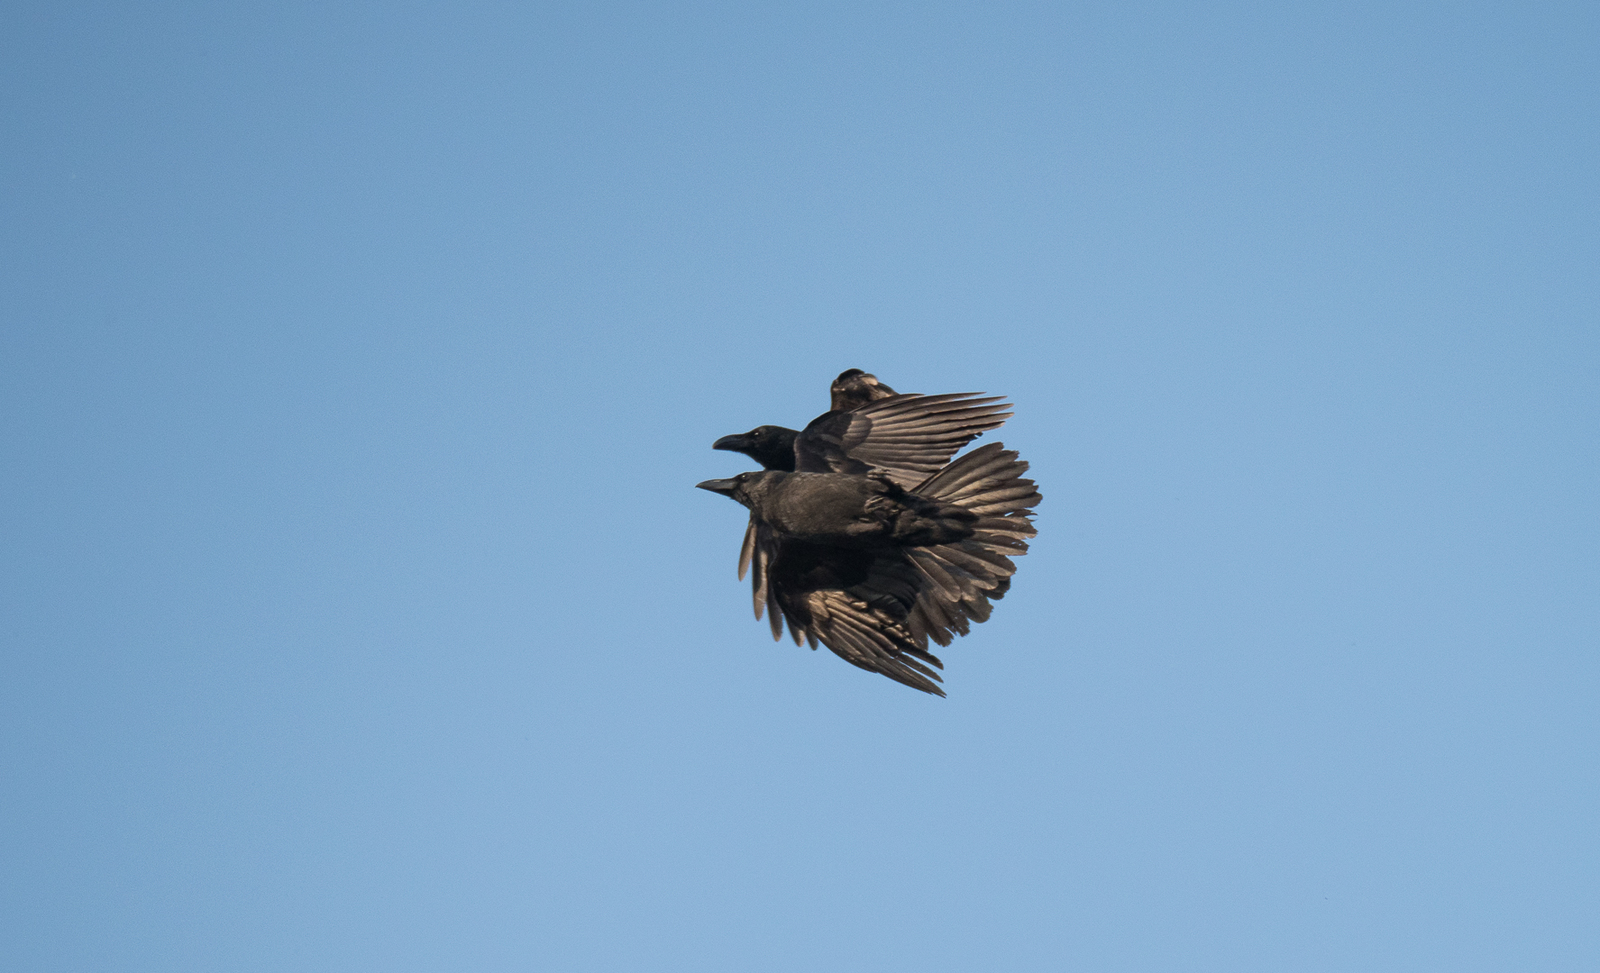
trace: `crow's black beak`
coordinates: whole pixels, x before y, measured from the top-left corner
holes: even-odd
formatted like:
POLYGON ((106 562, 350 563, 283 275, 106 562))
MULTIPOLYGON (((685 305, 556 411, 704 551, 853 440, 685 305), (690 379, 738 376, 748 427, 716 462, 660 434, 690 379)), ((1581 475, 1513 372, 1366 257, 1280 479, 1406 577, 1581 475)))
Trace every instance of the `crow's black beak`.
POLYGON ((722 437, 713 443, 712 449, 741 452, 750 447, 749 434, 736 434, 722 437))
POLYGON ((736 481, 732 479, 712 479, 695 484, 697 488, 731 497, 736 486, 736 481))

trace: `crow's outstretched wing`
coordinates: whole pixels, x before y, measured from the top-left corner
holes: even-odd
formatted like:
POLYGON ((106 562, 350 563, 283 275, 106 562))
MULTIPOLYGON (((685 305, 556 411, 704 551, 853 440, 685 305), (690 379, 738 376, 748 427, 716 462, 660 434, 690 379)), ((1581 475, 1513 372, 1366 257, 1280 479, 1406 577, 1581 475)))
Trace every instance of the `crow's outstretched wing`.
POLYGON ((935 395, 901 394, 872 401, 849 412, 828 412, 808 425, 795 440, 796 470, 802 472, 864 473, 881 469, 903 487, 912 487, 943 467, 955 452, 984 432, 1000 427, 1011 414, 1004 399, 971 392, 935 395))
POLYGON ((888 620, 868 604, 840 591, 818 591, 806 596, 806 610, 811 620, 808 633, 846 661, 861 668, 878 673, 910 687, 939 696, 946 695, 936 683, 943 681, 934 669, 943 667, 938 659, 920 647, 903 623, 888 620))
POLYGON ((774 608, 781 611, 797 644, 823 645, 848 662, 925 692, 943 696, 936 670, 943 668, 939 658, 926 651, 926 639, 913 634, 906 619, 917 598, 918 571, 897 552, 880 554, 823 547, 779 538, 774 545, 778 554, 770 566, 770 591, 774 608))

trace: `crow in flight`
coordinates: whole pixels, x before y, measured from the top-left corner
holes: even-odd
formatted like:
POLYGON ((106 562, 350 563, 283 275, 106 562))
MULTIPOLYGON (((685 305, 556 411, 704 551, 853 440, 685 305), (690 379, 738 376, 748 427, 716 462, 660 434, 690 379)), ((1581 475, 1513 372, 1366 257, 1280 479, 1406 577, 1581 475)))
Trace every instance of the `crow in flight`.
POLYGON ((794 472, 833 472, 866 473, 877 469, 889 473, 903 485, 913 485, 943 466, 952 454, 982 433, 1000 426, 1011 415, 1001 397, 984 397, 971 393, 928 396, 915 394, 899 395, 859 368, 843 372, 832 386, 832 408, 799 431, 765 424, 743 434, 721 437, 712 448, 740 452, 761 463, 764 469, 794 472))
POLYGON ((1009 558, 1024 552, 1032 535, 1031 510, 1040 498, 1017 455, 996 442, 945 465, 956 450, 1009 416, 999 398, 975 395, 900 395, 859 369, 842 373, 832 386, 832 409, 800 431, 770 425, 716 441, 715 448, 742 451, 768 470, 697 485, 731 497, 752 510, 740 559, 740 578, 752 565, 755 616, 768 609, 775 639, 780 637, 785 618, 796 643, 823 644, 853 664, 939 696, 939 660, 926 650, 929 638, 943 646, 990 616, 990 601, 1003 596, 1016 567, 1009 558))

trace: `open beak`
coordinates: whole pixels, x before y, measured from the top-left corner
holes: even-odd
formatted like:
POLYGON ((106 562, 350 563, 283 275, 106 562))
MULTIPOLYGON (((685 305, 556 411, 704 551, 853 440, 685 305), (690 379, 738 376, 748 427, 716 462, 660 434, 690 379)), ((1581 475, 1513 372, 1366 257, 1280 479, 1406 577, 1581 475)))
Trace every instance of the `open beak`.
POLYGON ((749 447, 749 438, 747 434, 736 434, 722 437, 713 443, 712 449, 741 452, 749 447))
POLYGON ((697 488, 731 497, 736 486, 735 479, 712 479, 695 484, 697 488))

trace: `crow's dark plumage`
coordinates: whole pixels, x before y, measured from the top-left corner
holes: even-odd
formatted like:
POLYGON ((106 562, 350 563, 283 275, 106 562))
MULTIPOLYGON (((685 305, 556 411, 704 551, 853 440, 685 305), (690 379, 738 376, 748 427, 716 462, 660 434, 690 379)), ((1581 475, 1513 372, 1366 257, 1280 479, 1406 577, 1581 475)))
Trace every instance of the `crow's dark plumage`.
POLYGON ((1004 596, 1015 568, 1010 558, 1026 551, 1032 507, 1041 499, 1015 453, 991 443, 945 466, 953 452, 1010 416, 1000 399, 972 394, 900 395, 859 369, 842 373, 831 388, 833 408, 800 432, 771 425, 716 441, 715 448, 739 451, 759 461, 767 471, 700 483, 699 487, 730 496, 752 510, 740 561, 740 578, 751 568, 756 617, 768 610, 775 639, 786 620, 796 643, 822 644, 854 664, 939 696, 938 659, 926 650, 929 638, 943 646, 990 616, 990 601, 1004 596))

